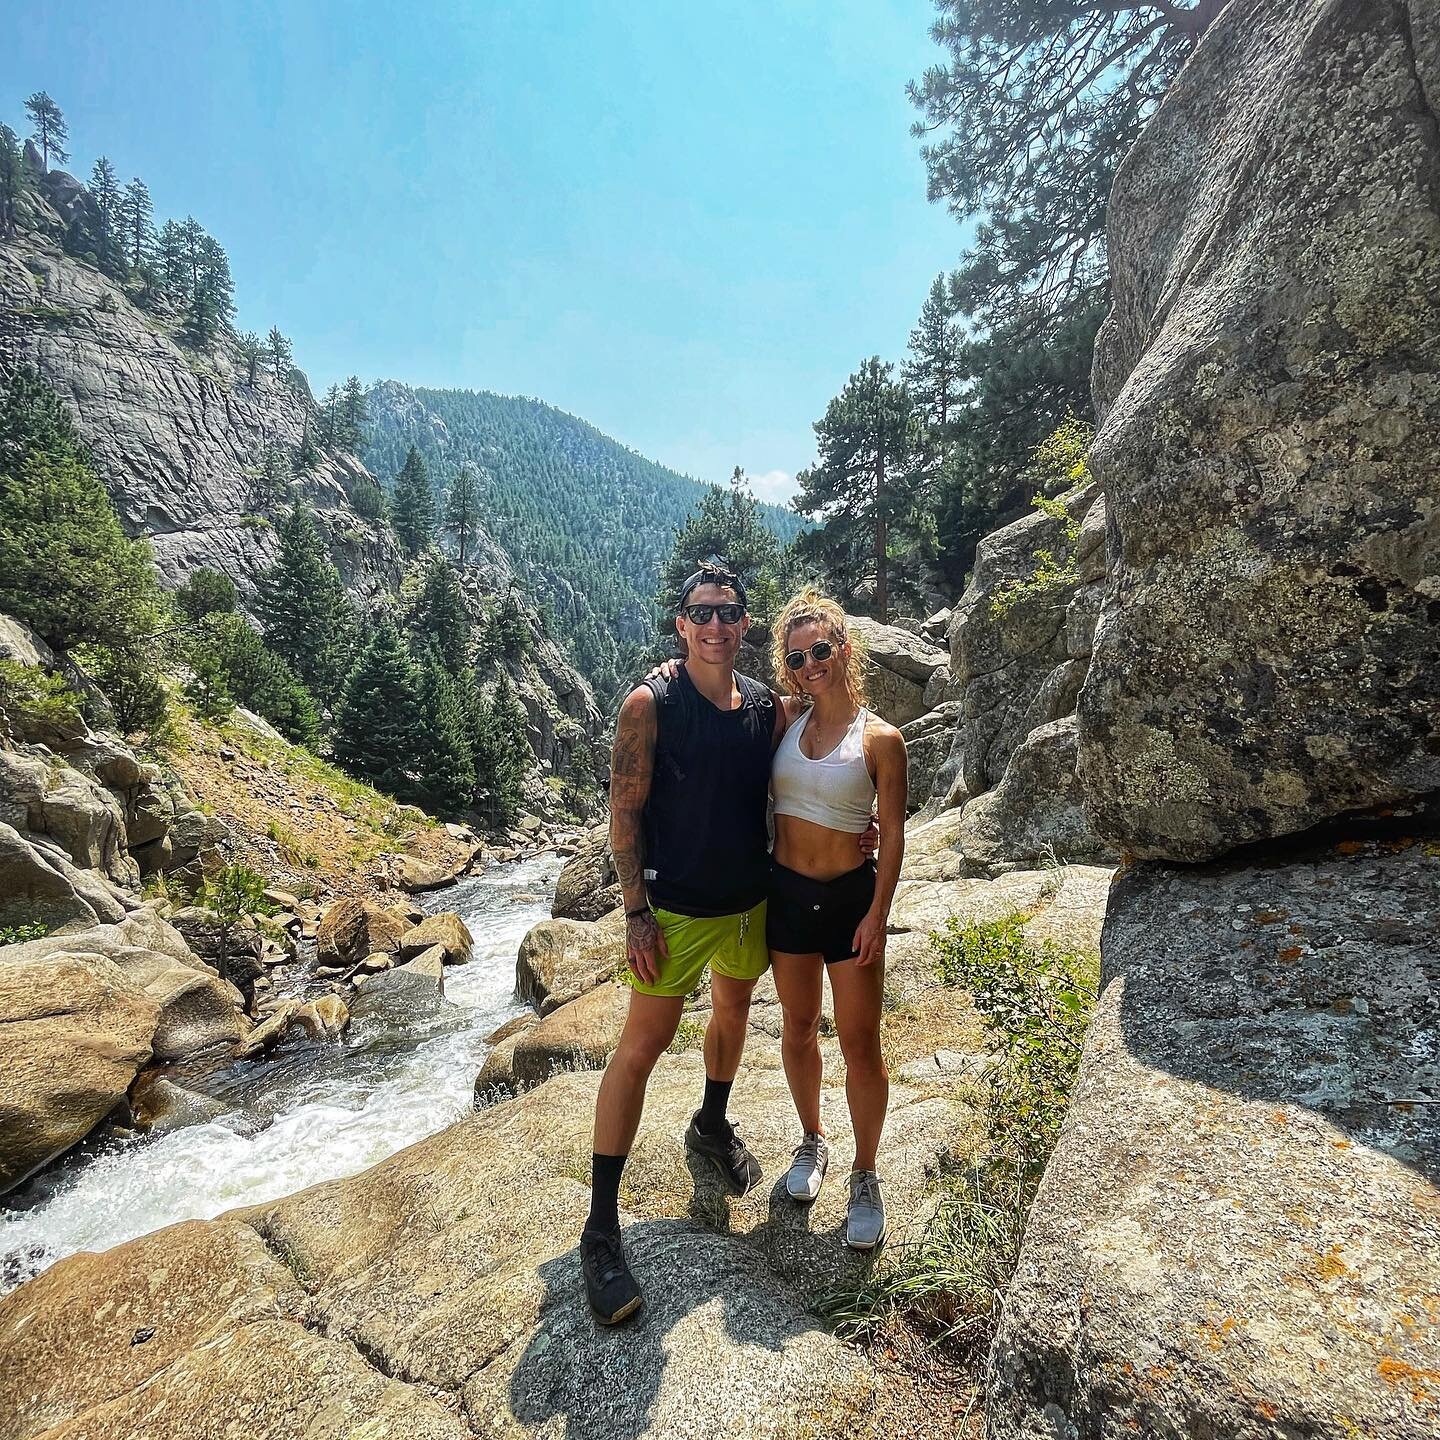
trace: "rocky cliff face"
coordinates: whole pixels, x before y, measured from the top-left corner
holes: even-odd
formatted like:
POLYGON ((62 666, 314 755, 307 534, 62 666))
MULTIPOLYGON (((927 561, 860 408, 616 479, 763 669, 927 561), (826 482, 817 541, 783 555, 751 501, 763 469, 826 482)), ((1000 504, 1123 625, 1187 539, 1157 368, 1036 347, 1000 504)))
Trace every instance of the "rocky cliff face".
MULTIPOLYGON (((245 369, 223 346, 205 354, 180 343, 177 325, 134 306, 121 286, 93 267, 65 253, 51 233, 63 229, 64 212, 84 202, 84 188, 59 171, 43 178, 48 199, 33 197, 35 227, 0 241, 0 364, 33 363, 67 402, 129 534, 148 538, 163 580, 173 588, 201 565, 228 574, 246 597, 253 595, 255 577, 273 563, 279 550, 273 528, 252 503, 253 472, 267 448, 277 444, 290 454, 299 446, 310 405, 308 393, 281 383, 262 368, 250 384, 245 369)), ((388 528, 361 518, 350 501, 357 480, 374 478, 354 455, 324 451, 312 470, 294 483, 294 493, 312 506, 345 582, 360 607, 397 590, 406 560, 388 528)), ((576 744, 597 738, 602 722, 588 686, 530 612, 531 659, 512 675, 530 719, 529 736, 538 764, 534 802, 545 799, 540 780, 549 768, 565 768, 576 744)), ((503 594, 515 580, 511 558, 482 530, 467 555, 471 599, 503 594)))
MULTIPOLYGON (((133 306, 120 286, 91 266, 68 255, 42 233, 24 231, 0 242, 0 362, 35 364, 69 405, 129 533, 150 539, 162 577, 172 587, 201 565, 227 573, 248 594, 256 574, 274 562, 277 547, 272 528, 251 518, 251 471, 272 443, 291 451, 299 445, 309 399, 261 372, 254 385, 224 351, 202 354, 179 344, 174 326, 133 306)), ((296 490, 314 506, 348 584, 359 599, 371 598, 399 582, 400 557, 392 536, 356 516, 348 499, 355 481, 368 473, 354 456, 328 454, 296 490)))
POLYGON ((1069 1119, 1033 1212, 990 1368, 988 1432, 999 1440, 1066 1435, 1424 1437, 1440 1430, 1440 1124, 1435 1042, 1440 986, 1433 941, 1440 868, 1434 801, 1440 778, 1440 130, 1440 7, 1430 3, 1231 0, 1118 175, 1109 217, 1115 307, 1097 348, 1095 390, 1106 411, 1091 461, 1107 495, 1109 572, 1078 712, 1079 789, 1098 836, 1149 860, 1121 872, 1105 924, 1103 989, 1069 1119))

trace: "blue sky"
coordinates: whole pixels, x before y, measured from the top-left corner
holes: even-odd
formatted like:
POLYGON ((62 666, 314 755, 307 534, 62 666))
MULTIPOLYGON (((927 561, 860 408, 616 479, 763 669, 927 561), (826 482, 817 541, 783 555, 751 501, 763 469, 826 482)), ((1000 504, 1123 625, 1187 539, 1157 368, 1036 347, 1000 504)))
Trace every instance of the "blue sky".
POLYGON ((240 325, 261 331, 278 322, 317 389, 347 374, 533 395, 579 415, 648 456, 705 479, 722 480, 738 462, 776 499, 813 455, 811 423, 864 356, 899 357, 932 277, 955 263, 965 236, 942 206, 930 206, 903 85, 940 54, 928 36, 931 0, 779 0, 749 4, 566 0, 505 4, 194 0, 184 3, 47 0, 10 31, 0 62, 0 116, 20 130, 24 95, 43 87, 62 105, 71 129, 72 170, 86 175, 97 153, 148 182, 160 217, 193 213, 227 248, 236 278, 240 325))

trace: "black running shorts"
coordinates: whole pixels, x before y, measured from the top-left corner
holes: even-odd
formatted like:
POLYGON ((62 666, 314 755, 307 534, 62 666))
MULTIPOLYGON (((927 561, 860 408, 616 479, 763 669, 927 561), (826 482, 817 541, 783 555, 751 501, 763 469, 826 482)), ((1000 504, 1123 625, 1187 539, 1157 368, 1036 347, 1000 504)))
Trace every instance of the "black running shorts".
POLYGON ((766 943, 771 950, 794 954, 820 954, 827 965, 846 960, 858 954, 853 944, 854 933, 870 907, 874 897, 876 874, 874 863, 870 861, 830 881, 817 880, 795 872, 771 860, 766 931, 766 943))

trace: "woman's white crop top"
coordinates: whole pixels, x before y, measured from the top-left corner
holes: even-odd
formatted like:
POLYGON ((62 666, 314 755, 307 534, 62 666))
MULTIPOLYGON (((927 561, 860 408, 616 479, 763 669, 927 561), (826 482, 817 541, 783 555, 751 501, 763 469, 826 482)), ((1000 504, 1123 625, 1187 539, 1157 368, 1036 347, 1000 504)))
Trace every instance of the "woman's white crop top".
POLYGON ((863 741, 867 712, 863 706, 839 743, 824 758, 812 760, 803 753, 799 742, 812 712, 808 709, 786 732, 772 762, 771 785, 775 815, 791 815, 837 831, 859 834, 869 826, 877 791, 865 761, 863 741))

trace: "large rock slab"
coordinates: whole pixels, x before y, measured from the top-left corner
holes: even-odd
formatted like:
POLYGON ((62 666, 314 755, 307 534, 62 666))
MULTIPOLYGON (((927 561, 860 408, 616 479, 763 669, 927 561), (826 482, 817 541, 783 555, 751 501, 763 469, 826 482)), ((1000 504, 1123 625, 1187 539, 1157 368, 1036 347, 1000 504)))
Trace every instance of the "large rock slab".
POLYGON ((40 921, 52 929, 71 924, 93 925, 98 922, 114 923, 126 914, 125 903, 105 878, 98 873, 79 869, 59 847, 18 831, 12 826, 0 821, 0 923, 16 926, 40 921))
POLYGON ((461 1440, 473 1433, 430 1394, 382 1374, 353 1343, 318 1335, 305 1327, 305 1287, 252 1228, 234 1221, 184 1223, 101 1255, 82 1254, 41 1276, 5 1301, 0 1312, 0 1402, 16 1440, 41 1436, 75 1440, 155 1434, 158 1415, 165 1435, 180 1440, 204 1440, 233 1433, 240 1415, 246 1435, 262 1440, 351 1440, 362 1435, 413 1435, 428 1440, 461 1440))
POLYGON ((918 718, 927 710, 927 688, 934 674, 948 666, 949 657, 943 648, 909 631, 862 617, 851 617, 849 625, 865 648, 866 660, 864 671, 870 709, 898 728, 918 718))
POLYGON ((1433 4, 1231 0, 1121 168, 1108 211, 1113 310, 1096 345, 1095 390, 1105 416, 1089 461, 1109 497, 1109 581, 1080 708, 1080 773, 1100 834, 1137 856, 1196 861, 1256 839, 1295 832, 1343 811, 1396 802, 1440 787, 1440 185, 1435 116, 1440 74, 1433 4))
POLYGON ((601 1069, 618 1042, 632 991, 612 979, 549 1012, 539 1023, 499 1043, 487 1058, 476 1082, 477 1099, 490 1099, 537 1086, 564 1069, 601 1069))
POLYGON ((83 952, 83 937, 71 942, 72 950, 0 963, 0 1194, 14 1187, 35 1170, 83 1138, 123 1097, 140 1069, 151 1057, 151 1043, 159 1018, 159 1006, 104 955, 83 952))
POLYGON ((1398 835, 1378 844, 1339 833, 1294 854, 1184 868, 1142 863, 1117 878, 1103 935, 1103 987, 1065 1130, 1028 1221, 1018 1273, 1008 1296, 989 1376, 989 1432, 994 1438, 1147 1434, 1193 1437, 1431 1437, 1440 1427, 1440 1064, 1433 1037, 1440 1006, 1440 846, 1398 835))

